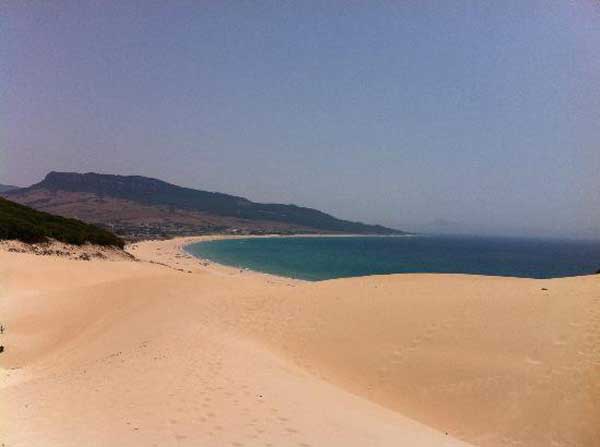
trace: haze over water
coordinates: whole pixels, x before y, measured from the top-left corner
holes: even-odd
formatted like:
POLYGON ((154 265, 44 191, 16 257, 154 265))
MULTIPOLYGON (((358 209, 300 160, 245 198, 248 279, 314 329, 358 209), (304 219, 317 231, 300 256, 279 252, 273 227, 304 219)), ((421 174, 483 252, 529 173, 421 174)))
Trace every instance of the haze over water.
POLYGON ((309 280, 323 280, 344 277, 399 273, 457 273, 538 278, 549 278, 592 274, 600 269, 600 242, 570 241, 531 239, 438 236, 413 236, 409 237, 282 237, 221 240, 197 243, 189 246, 186 250, 193 255, 223 264, 277 275, 309 280))

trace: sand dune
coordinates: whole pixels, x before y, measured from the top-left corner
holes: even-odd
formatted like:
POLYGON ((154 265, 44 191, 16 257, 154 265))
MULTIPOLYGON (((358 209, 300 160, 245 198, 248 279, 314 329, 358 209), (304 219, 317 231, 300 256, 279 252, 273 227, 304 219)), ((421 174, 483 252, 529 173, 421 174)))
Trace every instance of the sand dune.
POLYGON ((0 320, 8 330, 0 338, 7 351, 0 355, 0 441, 7 446, 77 446, 82 445, 165 446, 205 445, 210 446, 450 446, 470 444, 488 446, 600 445, 600 276, 553 280, 531 280, 451 275, 400 275, 307 283, 209 265, 204 266, 180 253, 181 241, 140 243, 132 252, 142 260, 165 263, 82 261, 0 252, 0 320))

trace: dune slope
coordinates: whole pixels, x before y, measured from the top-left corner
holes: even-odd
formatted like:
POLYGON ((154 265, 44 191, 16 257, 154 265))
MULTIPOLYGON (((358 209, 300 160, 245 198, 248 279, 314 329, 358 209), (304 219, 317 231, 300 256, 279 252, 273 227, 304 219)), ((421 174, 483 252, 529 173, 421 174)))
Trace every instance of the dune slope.
POLYGON ((413 446, 464 445, 458 438, 476 445, 599 445, 600 388, 600 277, 542 280, 433 275, 375 277, 308 283, 205 267, 181 257, 174 242, 140 244, 135 253, 143 259, 169 264, 184 271, 144 262, 86 262, 0 252, 0 319, 7 329, 1 339, 7 350, 0 355, 1 395, 0 440, 8 446, 143 445, 321 446, 409 445, 413 446))

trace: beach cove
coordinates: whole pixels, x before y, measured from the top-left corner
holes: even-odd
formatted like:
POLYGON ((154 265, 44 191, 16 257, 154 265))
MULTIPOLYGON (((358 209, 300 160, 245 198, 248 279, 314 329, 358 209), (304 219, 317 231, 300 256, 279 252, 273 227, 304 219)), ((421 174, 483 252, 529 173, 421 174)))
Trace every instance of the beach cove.
POLYGON ((444 235, 414 235, 397 236, 355 235, 286 236, 221 239, 190 244, 185 249, 189 254, 221 264, 288 277, 314 281, 375 275, 384 275, 406 273, 445 273, 545 279, 595 274, 600 266, 600 245, 599 241, 444 235))

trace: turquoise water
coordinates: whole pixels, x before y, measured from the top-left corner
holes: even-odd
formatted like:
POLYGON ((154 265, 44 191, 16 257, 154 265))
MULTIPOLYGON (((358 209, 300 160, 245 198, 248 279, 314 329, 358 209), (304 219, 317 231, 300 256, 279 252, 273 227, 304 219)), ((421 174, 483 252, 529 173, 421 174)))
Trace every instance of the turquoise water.
POLYGON ((237 239, 203 242, 190 245, 186 249, 190 254, 222 264, 283 276, 309 280, 321 280, 345 277, 398 273, 460 273, 539 278, 574 276, 594 273, 600 269, 600 240, 596 242, 495 238, 434 236, 416 236, 412 237, 300 237, 296 238, 284 237, 237 239))

